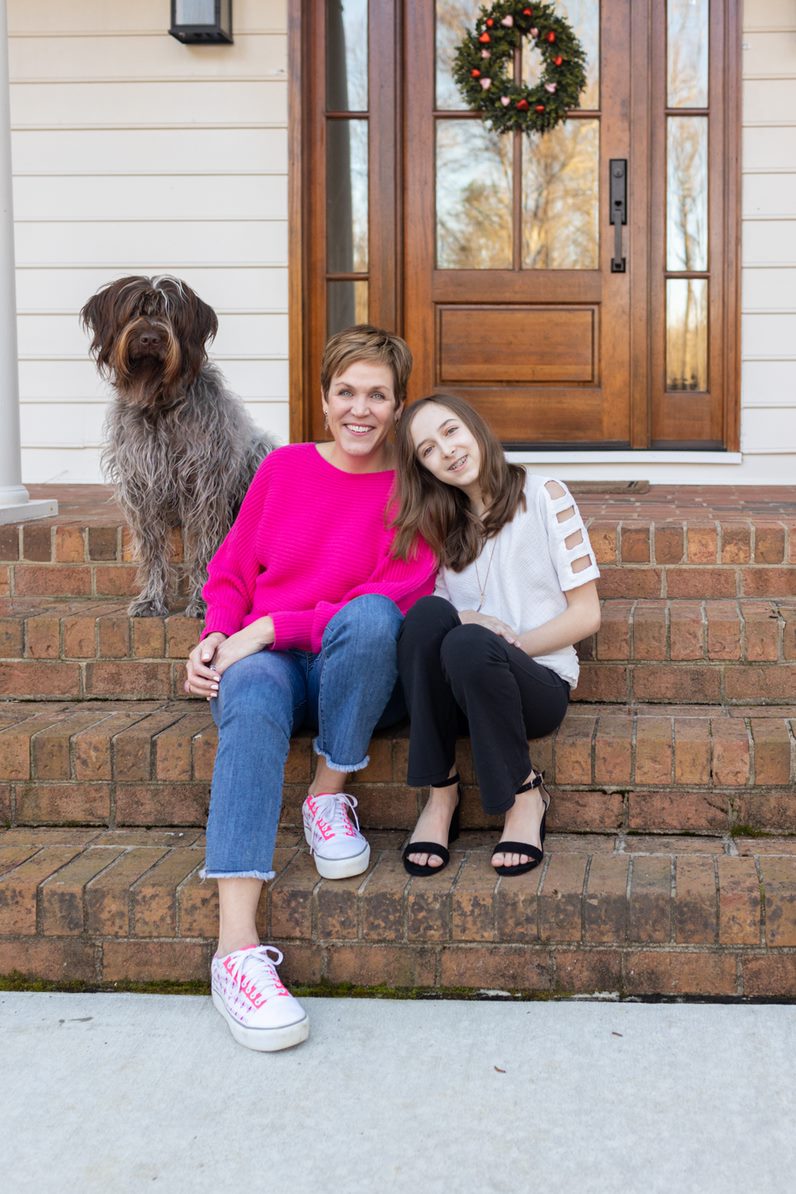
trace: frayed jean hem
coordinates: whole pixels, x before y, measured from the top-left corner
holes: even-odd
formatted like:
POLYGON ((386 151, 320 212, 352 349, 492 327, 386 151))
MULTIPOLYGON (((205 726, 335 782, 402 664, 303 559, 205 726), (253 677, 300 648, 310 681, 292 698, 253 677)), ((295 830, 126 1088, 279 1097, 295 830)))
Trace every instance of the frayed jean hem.
POLYGON ((365 755, 363 759, 356 763, 342 765, 332 761, 327 752, 322 749, 319 744, 319 737, 313 741, 313 749, 316 754, 322 757, 330 769, 336 771, 346 773, 359 771, 367 767, 369 763, 369 755, 365 755))
POLYGON ((269 881, 275 878, 276 872, 272 870, 268 871, 255 871, 257 870, 238 872, 220 872, 210 871, 204 867, 199 874, 200 879, 204 880, 209 879, 239 879, 252 878, 264 881, 269 881))

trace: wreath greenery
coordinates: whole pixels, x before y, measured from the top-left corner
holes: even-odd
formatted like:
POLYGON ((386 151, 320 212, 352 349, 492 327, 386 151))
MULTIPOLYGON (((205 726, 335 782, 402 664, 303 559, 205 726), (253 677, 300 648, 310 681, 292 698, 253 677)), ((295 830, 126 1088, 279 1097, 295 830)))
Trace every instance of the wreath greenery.
POLYGON ((479 111, 488 127, 501 134, 518 129, 524 132, 546 132, 565 120, 570 109, 577 107, 586 84, 585 51, 567 21, 557 14, 552 4, 499 0, 490 7, 481 7, 473 30, 468 29, 456 50, 453 67, 453 77, 468 106, 479 111), (540 53, 544 67, 539 81, 533 88, 514 82, 511 75, 515 51, 527 36, 540 53))

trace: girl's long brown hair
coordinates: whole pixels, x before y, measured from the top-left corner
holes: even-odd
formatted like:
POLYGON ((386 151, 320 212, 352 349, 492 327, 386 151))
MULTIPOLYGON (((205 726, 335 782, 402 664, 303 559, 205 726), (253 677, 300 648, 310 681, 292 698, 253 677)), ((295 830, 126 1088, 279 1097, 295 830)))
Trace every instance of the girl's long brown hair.
POLYGON ((392 550, 396 557, 406 560, 418 535, 425 539, 443 565, 459 572, 477 558, 486 540, 493 537, 513 518, 520 507, 525 508, 524 486, 526 475, 525 469, 506 460, 502 447, 481 415, 464 400, 448 395, 440 394, 423 398, 406 409, 397 426, 396 442, 397 452, 396 485, 397 513, 392 524, 397 530, 392 550), (418 459, 411 433, 411 425, 418 411, 430 404, 447 407, 471 432, 479 445, 481 457, 479 484, 487 509, 482 520, 475 514, 465 493, 438 480, 418 459))

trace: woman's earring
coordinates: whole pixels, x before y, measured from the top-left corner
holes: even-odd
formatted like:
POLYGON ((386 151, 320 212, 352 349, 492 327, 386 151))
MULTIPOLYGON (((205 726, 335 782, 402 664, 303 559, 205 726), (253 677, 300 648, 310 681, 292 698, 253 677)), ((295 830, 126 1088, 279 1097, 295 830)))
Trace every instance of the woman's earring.
POLYGON ((329 429, 328 410, 324 407, 324 427, 327 431, 329 429))

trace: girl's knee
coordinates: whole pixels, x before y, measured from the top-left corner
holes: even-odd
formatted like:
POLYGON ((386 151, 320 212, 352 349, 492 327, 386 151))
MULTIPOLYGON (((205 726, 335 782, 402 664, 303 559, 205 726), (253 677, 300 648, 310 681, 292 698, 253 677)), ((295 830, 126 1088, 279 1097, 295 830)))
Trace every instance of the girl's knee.
POLYGON ((501 651, 500 637, 481 625, 471 623, 456 626, 446 634, 441 646, 441 658, 444 669, 448 675, 468 676, 478 673, 482 668, 490 663, 505 657, 505 652, 501 651))
POLYGON ((442 597, 431 595, 419 599, 410 609, 404 619, 400 632, 401 640, 423 638, 428 635, 437 635, 456 626, 459 622, 458 614, 450 603, 442 597))

